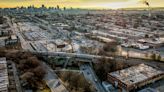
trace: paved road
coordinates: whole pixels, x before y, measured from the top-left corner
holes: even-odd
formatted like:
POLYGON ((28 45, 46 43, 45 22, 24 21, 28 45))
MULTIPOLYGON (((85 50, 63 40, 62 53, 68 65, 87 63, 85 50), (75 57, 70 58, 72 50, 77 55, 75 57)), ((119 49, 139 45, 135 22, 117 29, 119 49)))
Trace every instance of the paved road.
POLYGON ((78 70, 65 69, 62 69, 58 70, 54 70, 54 72, 73 72, 82 73, 82 71, 78 70))
POLYGON ((19 31, 20 31, 18 28, 17 23, 16 25, 16 22, 14 26, 11 22, 14 20, 12 20, 8 17, 4 17, 7 19, 7 23, 8 23, 13 33, 14 33, 19 37, 21 44, 21 45, 24 50, 28 50, 33 51, 33 50, 29 43, 27 43, 25 39, 24 39, 19 31))
POLYGON ((18 92, 23 92, 21 86, 20 81, 18 75, 17 68, 16 70, 16 66, 11 60, 10 62, 12 63, 13 71, 15 81, 16 85, 15 83, 17 91, 18 92))
POLYGON ((85 65, 81 65, 80 68, 80 69, 83 73, 86 79, 92 83, 95 87, 97 91, 98 92, 105 92, 105 91, 100 81, 96 75, 94 71, 88 64, 83 64, 85 65))
POLYGON ((51 92, 69 92, 67 90, 61 82, 58 77, 54 72, 48 65, 43 62, 43 65, 47 71, 47 75, 46 73, 44 80, 46 81, 46 83, 51 90, 51 92))

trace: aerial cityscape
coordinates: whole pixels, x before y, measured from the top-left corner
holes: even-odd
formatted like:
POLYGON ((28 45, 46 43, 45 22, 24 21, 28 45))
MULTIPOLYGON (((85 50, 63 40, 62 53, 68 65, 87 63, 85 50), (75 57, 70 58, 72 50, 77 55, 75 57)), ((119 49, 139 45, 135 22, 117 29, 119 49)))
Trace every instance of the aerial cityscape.
POLYGON ((13 0, 0 0, 0 92, 164 92, 164 0, 86 0, 13 0))

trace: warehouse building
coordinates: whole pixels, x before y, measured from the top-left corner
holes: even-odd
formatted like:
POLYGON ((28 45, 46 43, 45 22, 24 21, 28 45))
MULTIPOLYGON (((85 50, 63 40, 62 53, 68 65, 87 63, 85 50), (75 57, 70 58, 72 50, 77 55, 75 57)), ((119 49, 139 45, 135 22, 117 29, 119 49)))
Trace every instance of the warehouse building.
POLYGON ((117 71, 109 73, 108 76, 108 81, 112 83, 115 87, 118 87, 123 90, 127 91, 127 92, 141 87, 147 84, 152 83, 163 78, 164 78, 164 72, 156 69, 150 66, 143 64, 138 64, 140 65, 132 66, 132 67, 117 71))

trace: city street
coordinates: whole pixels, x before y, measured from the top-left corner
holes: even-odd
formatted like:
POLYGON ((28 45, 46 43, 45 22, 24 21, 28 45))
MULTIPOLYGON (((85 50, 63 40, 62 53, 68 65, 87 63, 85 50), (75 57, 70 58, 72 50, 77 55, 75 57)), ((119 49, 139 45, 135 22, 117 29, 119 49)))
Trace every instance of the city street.
POLYGON ((46 83, 51 90, 51 92, 68 92, 66 88, 64 86, 60 81, 58 78, 58 77, 51 68, 47 65, 45 65, 47 64, 43 62, 43 65, 47 71, 47 75, 46 73, 44 80, 46 81, 46 83))
POLYGON ((93 69, 87 64, 83 65, 82 66, 81 64, 80 69, 83 73, 85 77, 88 81, 94 85, 97 91, 98 92, 105 92, 105 91, 100 81, 96 75, 93 69))

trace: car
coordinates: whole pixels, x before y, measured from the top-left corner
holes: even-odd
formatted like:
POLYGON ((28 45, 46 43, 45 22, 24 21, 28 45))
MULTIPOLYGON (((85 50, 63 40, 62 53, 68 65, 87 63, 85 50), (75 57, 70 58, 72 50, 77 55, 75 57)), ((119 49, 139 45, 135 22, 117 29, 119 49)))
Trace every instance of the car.
POLYGON ((81 69, 84 70, 85 70, 85 68, 81 69))

